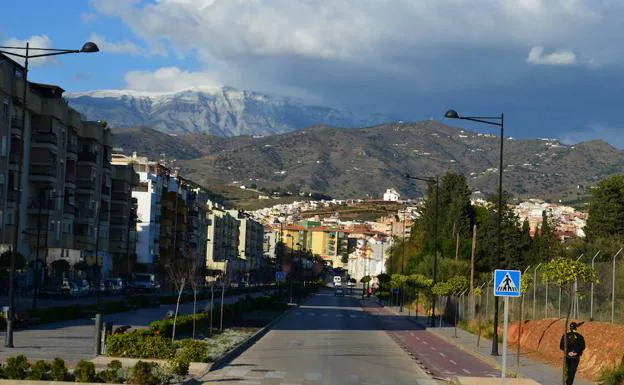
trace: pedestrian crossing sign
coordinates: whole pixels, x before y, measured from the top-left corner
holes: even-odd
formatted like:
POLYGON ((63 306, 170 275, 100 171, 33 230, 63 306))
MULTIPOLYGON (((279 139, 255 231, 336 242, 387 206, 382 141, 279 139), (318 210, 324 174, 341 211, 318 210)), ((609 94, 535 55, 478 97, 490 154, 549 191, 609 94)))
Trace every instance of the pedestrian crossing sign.
POLYGON ((521 295, 520 289, 521 285, 521 272, 518 270, 500 270, 496 269, 494 275, 494 295, 500 297, 520 297, 521 295))

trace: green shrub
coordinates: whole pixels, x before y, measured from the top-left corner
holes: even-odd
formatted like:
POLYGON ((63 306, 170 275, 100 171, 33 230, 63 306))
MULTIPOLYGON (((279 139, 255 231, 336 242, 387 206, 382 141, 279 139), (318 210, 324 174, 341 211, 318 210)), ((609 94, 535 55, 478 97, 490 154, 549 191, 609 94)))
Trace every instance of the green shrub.
POLYGON ((48 380, 48 373, 51 368, 50 364, 42 360, 39 360, 32 366, 30 371, 26 377, 26 379, 31 380, 48 380))
POLYGON ((177 357, 182 357, 186 359, 190 362, 207 362, 208 344, 204 341, 200 340, 187 339, 179 341, 178 346, 179 348, 176 354, 177 357))
POLYGON ((173 374, 179 376, 183 376, 187 375, 189 370, 190 362, 189 358, 183 354, 178 353, 180 354, 176 354, 176 356, 168 360, 167 365, 167 369, 173 374))
POLYGON ((135 330, 129 333, 117 334, 111 335, 108 340, 107 353, 108 356, 119 357, 143 358, 164 359, 171 358, 175 353, 175 348, 170 339, 162 335, 156 334, 154 332, 143 330, 135 330))
POLYGON ((26 378, 26 374, 30 367, 30 366, 25 355, 19 355, 15 357, 7 357, 4 369, 4 374, 7 379, 22 380, 26 378))
POLYGON ((158 385, 160 381, 154 374, 155 369, 159 366, 155 363, 149 362, 138 361, 133 368, 132 373, 130 380, 130 384, 145 385, 158 385))
POLYGON ((119 383, 121 378, 120 373, 122 366, 121 362, 118 360, 114 360, 107 364, 107 368, 98 374, 99 379, 107 383, 119 383))
POLYGON ((93 382, 96 378, 95 364, 92 362, 84 360, 80 360, 77 364, 73 372, 76 382, 93 382))
POLYGON ((51 379, 54 381, 65 381, 68 376, 68 371, 63 360, 59 358, 55 358, 51 365, 51 379))
POLYGON ((599 380, 599 385, 620 385, 624 383, 624 361, 614 368, 610 369, 604 369, 601 374, 599 380))

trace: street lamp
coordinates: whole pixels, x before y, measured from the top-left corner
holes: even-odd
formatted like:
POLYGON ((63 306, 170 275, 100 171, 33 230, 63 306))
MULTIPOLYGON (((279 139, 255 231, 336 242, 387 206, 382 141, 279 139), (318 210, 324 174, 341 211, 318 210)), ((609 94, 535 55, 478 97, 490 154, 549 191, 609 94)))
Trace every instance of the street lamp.
POLYGON ((18 188, 18 192, 16 200, 16 211, 12 244, 11 247, 11 256, 9 278, 9 306, 7 316, 7 324, 5 338, 5 347, 13 348, 13 331, 15 283, 15 256, 18 248, 19 240, 19 236, 21 189, 21 180, 24 146, 26 142, 24 137, 28 93, 28 83, 27 79, 28 73, 29 59, 43 57, 79 53, 94 53, 99 51, 98 46, 92 42, 86 42, 79 50, 44 48, 31 48, 28 41, 25 47, 4 46, 0 46, 0 53, 24 59, 23 82, 22 109, 21 117, 22 125, 22 136, 20 145, 18 149, 18 168, 16 178, 16 185, 18 188), (34 50, 37 54, 30 54, 34 50), (23 53, 14 52, 16 50, 23 53))
MULTIPOLYGON (((436 285, 437 275, 437 269, 438 241, 438 232, 439 210, 439 176, 425 178, 423 177, 412 176, 408 174, 403 175, 406 179, 410 179, 424 181, 429 183, 435 181, 435 211, 434 234, 434 257, 433 274, 432 285, 436 285)), ((435 313, 436 297, 432 290, 432 312, 431 319, 430 323, 433 328, 435 319, 435 313)))
MULTIPOLYGON (((498 206, 497 227, 497 248, 495 268, 499 268, 502 251, 502 237, 501 228, 503 200, 503 159, 504 137, 504 113, 501 113, 500 116, 488 117, 472 116, 474 117, 462 116, 454 110, 449 110, 445 113, 444 118, 465 120, 492 125, 496 126, 500 128, 500 143, 499 166, 498 206)), ((491 355, 498 356, 498 341, 499 297, 494 297, 494 322, 491 355)))

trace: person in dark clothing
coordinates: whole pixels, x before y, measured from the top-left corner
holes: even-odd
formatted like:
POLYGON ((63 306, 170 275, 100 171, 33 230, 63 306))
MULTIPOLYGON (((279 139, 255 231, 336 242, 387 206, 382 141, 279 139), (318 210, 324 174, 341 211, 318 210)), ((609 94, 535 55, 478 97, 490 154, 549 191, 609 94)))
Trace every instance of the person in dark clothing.
POLYGON ((564 371, 566 376, 566 385, 572 385, 574 381, 575 376, 582 354, 586 347, 584 337, 576 331, 578 324, 572 321, 569 326, 569 330, 565 335, 561 337, 560 344, 560 350, 566 350, 566 358, 564 371), (565 337, 567 340, 567 347, 564 339, 565 337))

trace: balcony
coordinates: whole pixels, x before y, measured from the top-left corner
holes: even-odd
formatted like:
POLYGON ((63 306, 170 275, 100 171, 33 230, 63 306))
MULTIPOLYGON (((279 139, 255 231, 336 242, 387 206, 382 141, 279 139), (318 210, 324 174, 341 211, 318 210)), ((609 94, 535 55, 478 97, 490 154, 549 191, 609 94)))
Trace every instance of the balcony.
POLYGON ((103 168, 110 170, 112 166, 109 160, 105 160, 103 163, 103 168))
POLYGON ((48 132, 35 132, 32 136, 32 141, 31 145, 34 147, 45 148, 50 148, 57 149, 58 143, 57 139, 56 134, 48 132))
POLYGON ((52 165, 30 165, 30 180, 37 182, 37 181, 42 182, 54 182, 57 177, 57 164, 53 163, 52 165))
POLYGON ((11 127, 20 130, 24 129, 23 128, 23 122, 21 118, 21 117, 16 116, 12 116, 11 121, 11 127))
POLYGON ((76 220, 77 221, 93 221, 95 216, 95 214, 94 210, 86 208, 77 207, 75 210, 76 220))
POLYGON ((28 208, 28 212, 32 214, 36 214, 40 212, 42 213, 46 213, 54 209, 55 205, 54 204, 54 200, 47 199, 47 200, 40 201, 39 199, 34 199, 29 203, 28 208))
POLYGON ((19 154, 17 152, 17 148, 16 151, 11 151, 9 159, 11 164, 15 164, 15 165, 19 164, 20 160, 19 154))
POLYGON ((15 190, 9 189, 7 193, 7 198, 9 201, 16 202, 18 198, 19 194, 17 190, 15 190))
POLYGON ((82 179, 78 179, 76 182, 76 188, 80 190, 84 190, 95 191, 95 185, 94 181, 82 179))
POLYGON ((97 158, 95 153, 82 151, 83 152, 78 153, 78 161, 81 162, 86 162, 90 163, 97 164, 97 158))
POLYGON ((64 213, 67 214, 74 215, 76 211, 76 210, 75 206, 70 205, 67 203, 65 203, 64 208, 64 213))
POLYGON ((102 195, 109 196, 111 195, 111 188, 104 185, 102 185, 101 192, 102 195))

